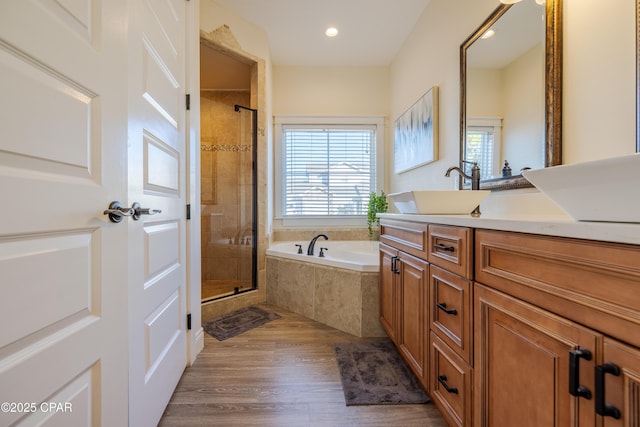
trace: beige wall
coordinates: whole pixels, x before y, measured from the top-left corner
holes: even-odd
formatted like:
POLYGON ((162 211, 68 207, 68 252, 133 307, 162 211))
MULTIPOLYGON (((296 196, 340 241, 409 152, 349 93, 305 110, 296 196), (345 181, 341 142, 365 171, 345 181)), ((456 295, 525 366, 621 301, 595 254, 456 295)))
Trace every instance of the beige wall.
POLYGON ((355 68, 308 67, 277 67, 273 68, 273 111, 275 115, 379 115, 388 116, 390 99, 389 88, 389 67, 355 68))
POLYGON ((567 164, 633 153, 635 149, 635 47, 635 0, 616 0, 604 2, 596 0, 565 0, 564 99, 564 153, 567 164))

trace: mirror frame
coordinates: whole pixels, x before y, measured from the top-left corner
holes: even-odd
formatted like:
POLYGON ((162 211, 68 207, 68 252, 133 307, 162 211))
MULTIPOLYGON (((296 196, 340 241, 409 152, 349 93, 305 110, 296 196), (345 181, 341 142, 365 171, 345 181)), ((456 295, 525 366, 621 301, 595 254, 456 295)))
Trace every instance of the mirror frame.
MULTIPOLYGON (((562 66, 563 62, 562 37, 562 0, 546 0, 545 79, 545 167, 553 166, 562 164, 562 66)), ((466 130, 466 74, 467 62, 466 57, 467 49, 478 39, 503 15, 514 5, 500 4, 491 14, 460 46, 460 167, 462 167, 466 130)), ((521 175, 506 178, 500 177, 480 182, 480 189, 503 190, 532 187, 528 180, 521 175)), ((463 189, 462 178, 459 179, 459 188, 463 189)), ((640 115, 637 121, 640 125, 640 115)))

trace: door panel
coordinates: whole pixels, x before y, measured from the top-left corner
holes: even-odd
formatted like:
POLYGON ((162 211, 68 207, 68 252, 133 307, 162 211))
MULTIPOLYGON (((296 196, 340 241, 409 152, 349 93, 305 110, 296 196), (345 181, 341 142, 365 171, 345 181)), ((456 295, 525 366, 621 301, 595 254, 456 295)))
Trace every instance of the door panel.
POLYGON ((26 317, 19 323, 0 329, 0 347, 6 346, 30 334, 35 333, 71 317, 77 318, 91 315, 97 308, 91 298, 99 288, 96 283, 92 283, 91 266, 94 262, 100 262, 92 254, 99 253, 93 233, 82 232, 58 234, 54 233, 39 236, 22 236, 10 240, 0 241, 0 269, 3 273, 3 293, 12 297, 0 299, 0 310, 7 319, 19 319, 35 305, 40 305, 39 315, 26 317), (44 302, 55 301, 55 304, 38 304, 38 299, 44 302), (24 289, 25 284, 29 284, 27 289, 24 289))
POLYGON ((380 288, 380 321, 381 325, 391 340, 395 342, 397 338, 396 336, 398 321, 397 317, 398 313, 398 296, 396 280, 396 274, 392 271, 394 260, 398 253, 398 251, 380 242, 379 248, 380 270, 379 284, 380 288))
POLYGON ((0 425, 32 425, 43 422, 53 426, 127 425, 127 342, 126 338, 127 226, 109 223, 103 212, 111 201, 126 197, 126 154, 127 108, 125 60, 126 2, 119 0, 104 2, 40 1, 0 2, 0 129, 0 193, 5 197, 0 224, 0 287, 3 297, 0 301, 0 388, 0 402, 33 403, 34 411, 19 410, 0 413, 0 425), (71 410, 54 411, 46 410, 48 404, 59 404, 71 410))
POLYGON ((143 208, 157 209, 162 211, 154 216, 141 216, 139 221, 129 221, 129 248, 134 253, 129 273, 132 286, 130 290, 130 424, 137 426, 156 426, 187 363, 186 324, 186 292, 185 143, 184 39, 186 34, 185 1, 142 1, 130 0, 129 74, 129 203, 139 202, 143 208))
POLYGON ((427 335, 429 318, 427 311, 428 306, 427 301, 429 280, 428 275, 428 263, 399 251, 400 285, 400 329, 397 343, 399 351, 403 354, 409 365, 425 388, 428 384, 428 374, 425 368, 426 355, 428 343, 427 335))

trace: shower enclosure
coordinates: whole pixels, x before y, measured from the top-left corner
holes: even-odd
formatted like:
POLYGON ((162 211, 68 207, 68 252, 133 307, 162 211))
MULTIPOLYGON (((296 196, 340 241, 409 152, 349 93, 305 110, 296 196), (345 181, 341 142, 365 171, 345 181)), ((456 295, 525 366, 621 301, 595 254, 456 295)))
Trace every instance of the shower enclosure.
POLYGON ((257 184, 255 171, 257 147, 257 111, 246 106, 250 101, 250 94, 244 91, 202 91, 201 96, 201 186, 202 260, 202 303, 256 289, 257 265, 257 184))

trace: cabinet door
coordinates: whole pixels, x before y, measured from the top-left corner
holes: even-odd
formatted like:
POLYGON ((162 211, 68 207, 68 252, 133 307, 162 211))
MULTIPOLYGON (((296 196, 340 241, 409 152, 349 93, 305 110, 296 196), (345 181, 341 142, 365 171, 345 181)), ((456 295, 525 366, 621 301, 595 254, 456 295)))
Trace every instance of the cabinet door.
POLYGON ((380 300, 380 321, 381 325, 391 340, 397 343, 398 315, 398 295, 397 288, 395 284, 397 275, 395 272, 395 267, 398 251, 389 246, 381 243, 379 246, 380 266, 379 284, 380 300))
POLYGON ((426 388, 428 384, 428 371, 426 361, 427 348, 428 343, 426 335, 428 330, 427 324, 429 320, 427 312, 428 278, 428 263, 403 252, 398 252, 400 276, 399 287, 400 302, 399 307, 400 319, 397 345, 399 350, 418 378, 426 388))
POLYGON ((474 293, 475 346, 474 351, 474 426, 508 426, 531 427, 572 426, 595 426, 595 407, 593 398, 576 397, 569 393, 570 375, 574 374, 574 384, 582 386, 593 394, 595 361, 598 357, 597 350, 602 344, 602 338, 599 334, 567 320, 494 290, 475 284, 474 293), (570 351, 587 350, 591 352, 590 360, 574 356, 574 369, 570 369, 570 351))
POLYGON ((605 338, 603 358, 604 363, 596 369, 596 378, 599 374, 602 379, 601 387, 597 387, 595 399, 601 402, 599 411, 603 416, 605 427, 640 427, 640 349, 630 347, 612 339, 605 338))

